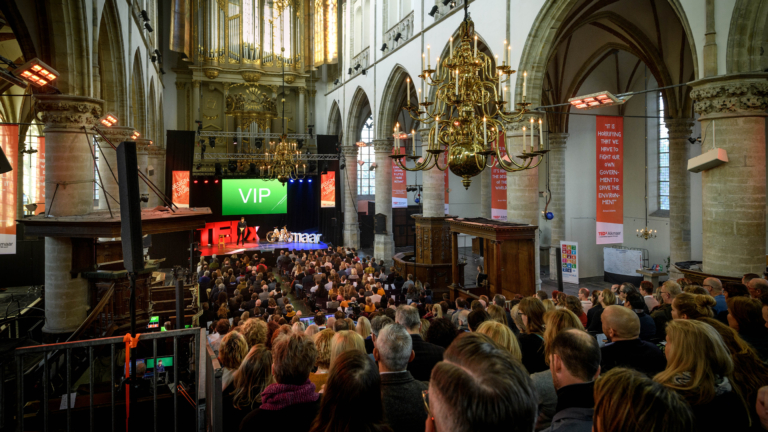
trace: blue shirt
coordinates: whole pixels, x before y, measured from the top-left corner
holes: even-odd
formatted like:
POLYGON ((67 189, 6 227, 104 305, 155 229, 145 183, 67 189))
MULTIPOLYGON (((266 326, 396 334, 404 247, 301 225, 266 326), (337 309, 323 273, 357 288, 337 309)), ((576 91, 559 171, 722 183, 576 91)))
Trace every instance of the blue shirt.
POLYGON ((715 296, 714 299, 716 300, 716 304, 714 308, 713 309, 716 315, 721 312, 726 311, 727 311, 727 304, 724 295, 720 294, 722 295, 715 296))

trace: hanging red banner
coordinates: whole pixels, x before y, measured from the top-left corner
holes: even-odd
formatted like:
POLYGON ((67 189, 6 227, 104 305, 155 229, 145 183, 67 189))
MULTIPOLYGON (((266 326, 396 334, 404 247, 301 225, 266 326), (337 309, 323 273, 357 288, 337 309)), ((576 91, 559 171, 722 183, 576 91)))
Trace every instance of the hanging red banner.
POLYGON ((190 171, 172 171, 173 186, 172 188, 173 194, 172 201, 177 206, 181 208, 188 208, 190 201, 190 171))
POLYGON ((36 166, 36 172, 37 176, 34 188, 35 190, 35 196, 29 203, 36 203, 37 207, 34 213, 39 215, 45 213, 45 137, 38 137, 37 141, 36 166))
POLYGON ((611 116, 596 116, 596 177, 597 181, 596 208, 596 244, 610 244, 623 243, 623 117, 611 116))
MULTIPOLYGON (((491 211, 492 219, 502 221, 507 221, 507 172, 497 166, 491 167, 491 211)), ((501 150, 501 154, 505 162, 509 162, 504 146, 504 135, 500 132, 497 144, 501 150)))
MULTIPOLYGON (((392 208, 406 208, 408 204, 406 185, 406 171, 399 167, 393 158, 392 165, 392 208)), ((399 150, 400 154, 405 154, 405 147, 400 147, 399 150)), ((405 163, 404 159, 402 163, 405 163)))
POLYGON ((335 183, 336 179, 336 175, 335 171, 329 171, 325 174, 321 174, 321 208, 335 208, 336 206, 335 195, 336 191, 336 187, 335 183))
MULTIPOLYGON (((445 214, 449 214, 449 201, 450 203, 449 196, 449 178, 450 170, 446 169, 444 172, 444 183, 445 193, 444 197, 445 203, 445 214)), ((443 166, 447 165, 448 157, 448 153, 447 151, 443 153, 443 160, 442 164, 443 166)))
POLYGON ((0 175, 0 254, 16 254, 17 241, 16 232, 16 225, 17 213, 16 209, 17 191, 17 154, 19 129, 17 125, 0 125, 0 146, 12 168, 9 172, 0 175))

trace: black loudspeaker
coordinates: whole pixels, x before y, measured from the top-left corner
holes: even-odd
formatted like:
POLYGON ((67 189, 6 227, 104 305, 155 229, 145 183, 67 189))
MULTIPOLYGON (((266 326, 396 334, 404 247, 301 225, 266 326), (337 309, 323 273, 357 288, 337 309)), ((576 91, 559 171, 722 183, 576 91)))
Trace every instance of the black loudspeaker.
POLYGON ((375 215, 374 226, 374 233, 377 234, 385 234, 387 233, 386 229, 386 225, 387 219, 386 215, 380 213, 375 215))
POLYGON ((143 246, 141 220, 141 204, 139 194, 136 142, 121 142, 117 149, 117 159, 120 203, 122 248, 125 269, 130 273, 134 273, 144 269, 143 254, 143 246))
POLYGON ((331 218, 331 227, 334 227, 334 229, 337 225, 337 219, 335 218, 331 218))

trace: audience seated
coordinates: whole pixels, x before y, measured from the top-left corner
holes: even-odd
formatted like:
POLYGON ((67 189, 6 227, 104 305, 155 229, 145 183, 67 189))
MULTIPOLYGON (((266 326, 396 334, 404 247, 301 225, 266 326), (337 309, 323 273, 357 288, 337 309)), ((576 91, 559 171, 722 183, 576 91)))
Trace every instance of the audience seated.
POLYGON ((332 368, 335 359, 342 353, 348 351, 359 351, 365 353, 365 346, 362 337, 354 331, 347 330, 343 330, 335 333, 331 340, 330 363, 332 368))
POLYGON ((500 346, 510 352, 515 359, 521 362, 522 354, 518 341, 514 334, 507 325, 501 323, 496 321, 486 321, 480 324, 476 332, 487 335, 500 346))
POLYGON ((657 346, 646 341, 639 339, 640 331, 640 320, 635 312, 625 307, 614 305, 606 308, 602 316, 603 332, 608 341, 601 349, 601 368, 605 373, 616 367, 629 367, 651 376, 664 370, 666 363, 664 355, 657 346))
POLYGON ((672 303, 672 310, 671 312, 673 319, 697 319, 701 317, 714 317, 713 307, 716 305, 716 301, 710 296, 684 292, 675 297, 672 303))
POLYGON ((261 405, 261 393, 266 387, 275 382, 271 372, 272 362, 272 353, 262 344, 252 347, 241 363, 234 375, 233 384, 223 391, 222 412, 222 417, 224 429, 230 431, 239 430, 240 424, 247 414, 261 405))
POLYGON ((602 315, 606 307, 617 304, 615 295, 611 289, 605 289, 600 292, 598 296, 598 304, 589 310, 588 315, 588 319, 587 330, 594 335, 602 332, 602 315))
POLYGON ((429 389, 424 398, 429 410, 425 432, 455 432, 488 431, 530 432, 535 424, 537 411, 535 390, 525 369, 509 352, 495 344, 488 336, 477 333, 466 333, 458 337, 445 353, 445 359, 438 363, 432 371, 429 389))
POLYGON ((522 300, 519 305, 518 313, 521 317, 525 329, 519 337, 519 341, 522 354, 522 362, 528 372, 533 373, 543 371, 548 369, 545 359, 543 333, 544 335, 544 315, 545 311, 543 303, 537 298, 531 297, 527 297, 522 300))
POLYGON ((578 297, 574 296, 566 296, 564 302, 563 307, 569 310, 575 314, 581 322, 582 326, 586 327, 588 323, 587 315, 584 311, 582 304, 578 297))
POLYGON ((454 340, 459 335, 457 328, 452 324, 448 318, 434 318, 432 321, 427 333, 426 341, 437 346, 447 349, 454 340))
POLYGON ((648 281, 642 281, 639 286, 640 294, 642 295, 647 307, 648 311, 652 312, 656 308, 660 305, 660 304, 653 295, 655 287, 652 282, 648 281))
POLYGON ((651 315, 655 323, 657 332, 656 337, 657 340, 664 340, 666 333, 665 331, 667 323, 673 319, 672 312, 672 304, 676 296, 680 295, 682 293, 682 289, 679 284, 669 279, 668 281, 664 282, 660 290, 660 292, 662 303, 651 315))
POLYGON ((418 311, 415 307, 404 305, 400 305, 397 309, 395 323, 403 325, 411 336, 415 358, 408 365, 408 370, 416 380, 423 381, 428 381, 433 368, 439 362, 443 359, 444 348, 425 341, 420 335, 421 323, 418 311))
POLYGON ((635 312, 640 320, 640 339, 648 341, 655 339, 656 333, 655 323, 648 313, 646 313, 647 305, 641 295, 634 292, 632 292, 626 295, 624 306, 635 312))
POLYGON ((490 316, 483 308, 478 310, 474 310, 470 312, 467 318, 467 323, 469 331, 476 331, 479 325, 486 321, 490 320, 490 316))
POLYGON ((768 361, 768 332, 765 321, 762 314, 763 307, 761 301, 744 297, 736 297, 728 300, 727 305, 728 314, 727 318, 729 327, 738 332, 739 336, 753 348, 763 362, 768 361))

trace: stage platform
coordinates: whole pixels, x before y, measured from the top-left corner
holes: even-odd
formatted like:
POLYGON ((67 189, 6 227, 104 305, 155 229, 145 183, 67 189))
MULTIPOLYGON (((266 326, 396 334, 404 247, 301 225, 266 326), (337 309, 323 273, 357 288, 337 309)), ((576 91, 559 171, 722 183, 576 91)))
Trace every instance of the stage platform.
POLYGON ((215 254, 219 256, 226 256, 234 254, 241 254, 245 253, 250 254, 257 252, 284 250, 312 250, 327 249, 327 244, 322 242, 316 243, 282 242, 271 243, 264 241, 262 242, 247 242, 243 245, 238 245, 231 243, 227 243, 222 248, 217 245, 207 246, 201 246, 200 250, 203 256, 209 257, 215 254))

